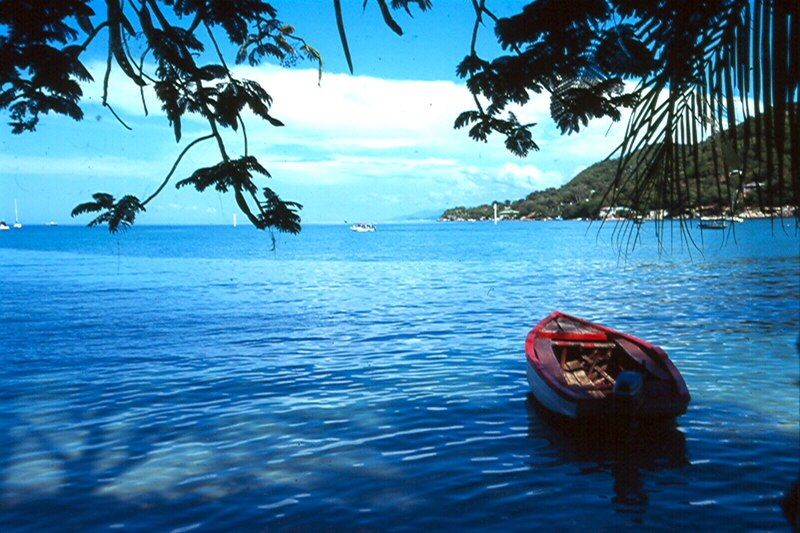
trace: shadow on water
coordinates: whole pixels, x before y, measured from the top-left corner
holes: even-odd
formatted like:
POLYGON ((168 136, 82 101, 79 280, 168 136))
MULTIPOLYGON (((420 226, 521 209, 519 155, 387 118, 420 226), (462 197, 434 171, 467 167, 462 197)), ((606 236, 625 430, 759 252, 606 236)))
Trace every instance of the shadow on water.
MULTIPOLYGON (((168 417, 140 425, 123 434, 113 429, 124 409, 112 407, 89 410, 67 409, 61 414, 63 423, 82 431, 79 449, 58 441, 56 432, 43 431, 31 421, 15 414, 0 424, 0 449, 8 449, 23 436, 44 457, 59 465, 59 479, 54 479, 49 490, 19 493, 0 477, 0 530, 80 529, 93 526, 123 524, 162 530, 183 527, 229 528, 238 526, 310 529, 321 524, 340 530, 357 523, 366 527, 380 527, 425 518, 451 521, 457 502, 433 496, 415 484, 420 478, 401 479, 409 470, 396 470, 386 477, 365 467, 358 475, 341 463, 342 451, 313 455, 295 464, 290 476, 274 477, 264 475, 265 462, 278 452, 265 452, 266 442, 239 450, 243 457, 231 464, 218 449, 207 468, 190 485, 169 473, 174 470, 191 470, 194 457, 174 449, 178 462, 160 463, 142 471, 156 456, 175 422, 168 417), (382 512, 366 518, 352 502, 364 504, 367 493, 385 496, 418 492, 418 501, 409 500, 408 507, 378 507, 382 512), (305 485, 293 479, 304 471, 316 472, 316 481, 305 485), (120 454, 110 461, 107 453, 116 449, 120 454), (300 493, 324 492, 304 499, 300 493), (210 473, 220 476, 214 479, 206 478, 210 473), (165 483, 168 490, 156 490, 165 483), (332 487, 343 494, 332 494, 332 487)), ((538 475, 544 474, 574 494, 563 496, 556 507, 579 506, 581 519, 591 516, 597 526, 637 527, 677 520, 674 508, 665 510, 663 505, 678 499, 686 484, 693 482, 682 469, 690 470, 686 438, 673 421, 643 425, 625 430, 604 424, 570 424, 547 413, 529 394, 525 403, 529 439, 546 442, 546 449, 536 448, 537 468, 507 475, 520 486, 543 487, 538 475), (572 474, 586 475, 579 482, 572 474), (570 472, 558 470, 565 464, 570 472), (608 500, 596 498, 608 494, 608 500)), ((499 515, 486 489, 479 489, 479 499, 469 501, 472 507, 488 506, 481 512, 466 509, 491 526, 499 515)), ((530 499, 526 501, 514 518, 516 526, 547 518, 531 515, 530 499)), ((180 431, 198 442, 210 435, 196 426, 180 431)), ((0 471, 14 467, 0 458, 0 471)), ((702 443, 692 442, 694 456, 702 443)), ((459 455, 455 466, 463 465, 463 456, 459 455)), ((206 428, 216 435, 219 426, 206 428)), ((280 464, 270 468, 274 476, 280 464)), ((502 513, 510 511, 504 501, 502 513)), ((567 520, 560 514, 554 520, 567 520)), ((470 469, 470 479, 477 477, 470 469)))
MULTIPOLYGON (((11 444, 21 438, 35 444, 38 456, 48 463, 58 463, 58 467, 47 482, 41 484, 36 492, 14 490, 0 481, 0 528, 40 530, 77 528, 87 524, 85 517, 91 516, 108 524, 133 519, 146 507, 161 503, 154 500, 143 504, 125 501, 105 494, 103 488, 144 462, 157 443, 159 434, 151 429, 140 429, 126 436, 124 457, 113 464, 104 464, 102 453, 109 448, 107 424, 96 423, 96 419, 102 419, 102 414, 96 411, 90 414, 69 410, 71 424, 81 429, 85 436, 80 449, 68 450, 53 440, 47 432, 39 430, 35 425, 14 415, 1 426, 9 432, 0 435, 0 442, 8 445, 5 449, 12 449, 11 444)), ((14 465, 2 464, 4 470, 14 465)))
MULTIPOLYGON (((0 391, 0 451, 0 531, 80 530, 113 527, 150 528, 161 531, 198 527, 213 529, 287 527, 304 530, 318 527, 344 530, 355 524, 365 527, 382 527, 409 519, 429 502, 396 455, 382 456, 381 451, 393 452, 390 439, 376 439, 374 443, 359 444, 358 440, 372 441, 377 423, 370 419, 357 423, 358 434, 325 426, 329 410, 301 409, 272 412, 276 404, 263 399, 265 393, 252 373, 213 380, 174 378, 174 394, 140 390, 137 385, 123 393, 112 383, 74 385, 57 393, 74 399, 68 404, 50 398, 51 392, 0 391), (369 514, 361 510, 369 506, 382 511, 369 514), (255 401, 260 390, 262 401, 255 401)), ((292 385, 284 385, 283 394, 292 395, 306 386, 294 378, 292 385)), ((430 516, 438 509, 426 507, 430 516)))
MULTIPOLYGON (((80 450, 66 451, 47 435, 21 420, 17 420, 18 427, 24 427, 28 438, 32 438, 49 460, 59 463, 59 476, 51 480, 50 486, 30 492, 11 491, 0 479, 0 531, 51 531, 133 527, 139 529, 146 527, 158 530, 191 530, 202 526, 217 529, 245 526, 263 528, 275 521, 277 512, 268 506, 253 509, 243 508, 243 502, 262 502, 269 499, 270 492, 292 494, 295 487, 275 483, 268 486, 256 474, 245 470, 226 476, 226 489, 214 494, 191 490, 181 491, 176 487, 166 493, 146 485, 160 481, 143 478, 136 481, 148 488, 142 493, 120 494, 107 490, 132 474, 151 458, 163 433, 154 428, 142 429, 126 436, 124 444, 125 451, 115 464, 107 464, 102 455, 116 442, 109 442, 106 423, 87 423, 86 438, 80 450)), ((317 508, 306 517, 296 520, 300 527, 309 527, 319 520, 321 509, 317 508)), ((190 468, 189 462, 180 468, 190 468)), ((227 465, 217 464, 223 470, 227 465)))
POLYGON ((689 465, 685 435, 678 430, 674 420, 651 421, 632 424, 616 424, 609 420, 600 420, 588 422, 576 422, 550 413, 535 398, 532 394, 528 394, 526 401, 530 436, 548 440, 555 451, 565 463, 578 463, 582 474, 610 473, 613 478, 613 496, 611 500, 618 512, 643 512, 647 507, 649 500, 643 479, 647 472, 681 468, 689 465))

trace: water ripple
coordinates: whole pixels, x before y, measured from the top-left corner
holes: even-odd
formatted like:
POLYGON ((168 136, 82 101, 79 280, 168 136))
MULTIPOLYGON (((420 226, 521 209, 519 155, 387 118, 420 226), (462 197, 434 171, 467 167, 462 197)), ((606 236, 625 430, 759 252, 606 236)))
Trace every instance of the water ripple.
POLYGON ((646 242, 624 262, 578 224, 441 225, 383 227, 368 241, 339 228, 308 228, 297 240, 280 240, 276 256, 258 252, 259 234, 211 228, 136 228, 128 239, 110 245, 105 234, 77 228, 26 230, 0 242, 0 358, 0 529, 117 529, 133 527, 172 531, 219 529, 309 529, 538 528, 657 529, 717 527, 733 516, 741 529, 785 528, 778 502, 798 471, 798 352, 800 285, 796 236, 770 235, 768 224, 742 224, 740 245, 709 249, 701 261, 678 254, 658 257, 654 244, 646 242), (688 413, 675 425, 641 428, 634 439, 622 440, 600 428, 574 428, 553 422, 528 394, 521 348, 530 325, 555 307, 597 319, 662 344, 682 371, 694 398, 688 413))

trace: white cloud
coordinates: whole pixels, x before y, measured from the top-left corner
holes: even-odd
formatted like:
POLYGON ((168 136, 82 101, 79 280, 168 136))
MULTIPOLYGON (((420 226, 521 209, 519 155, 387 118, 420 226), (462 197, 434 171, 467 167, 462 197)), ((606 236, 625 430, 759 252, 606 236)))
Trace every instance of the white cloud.
POLYGON ((329 139, 325 141, 328 148, 332 150, 340 150, 344 151, 351 150, 387 150, 416 147, 421 143, 418 139, 410 138, 394 138, 392 139, 348 137, 340 137, 333 139, 329 139))
POLYGON ((410 178, 428 177, 446 171, 452 171, 459 167, 457 161, 437 158, 408 158, 373 155, 363 155, 355 156, 334 154, 324 159, 294 160, 265 160, 265 165, 275 174, 281 176, 291 176, 292 181, 312 185, 333 185, 353 182, 365 179, 410 178))
MULTIPOLYGON (((246 118, 250 153, 256 154, 273 176, 273 186, 312 208, 319 186, 345 199, 355 191, 371 201, 417 209, 419 203, 445 207, 453 203, 468 204, 524 196, 532 191, 561 185, 573 176, 575 167, 584 167, 603 158, 617 146, 625 129, 624 121, 609 127, 610 120, 596 120, 578 134, 561 137, 549 117, 549 96, 536 94, 523 109, 513 109, 521 121, 540 123, 533 129, 534 139, 542 148, 522 161, 507 152, 499 135, 492 136, 487 144, 470 140, 466 130, 453 130, 453 122, 460 112, 474 108, 472 98, 465 85, 448 81, 396 80, 326 73, 318 86, 316 70, 236 66, 236 76, 257 80, 273 98, 272 114, 287 125, 278 129, 255 117, 246 118)), ((112 81, 111 104, 131 124, 147 120, 149 124, 160 121, 169 129, 151 90, 145 90, 151 117, 143 119, 139 89, 119 77, 112 81)), ((101 168, 134 176, 163 176, 164 163, 107 158, 101 168)), ((212 145, 196 149, 183 164, 187 169, 201 161, 202 165, 218 158, 212 145)), ((189 119, 184 126, 187 138, 205 131, 202 119, 189 119)), ((157 149, 165 158, 179 151, 166 135, 157 149)), ((243 147, 239 133, 229 131, 230 151, 234 154, 243 147)), ((96 82, 86 93, 99 104, 101 87, 96 82)), ((93 65, 101 80, 104 65, 93 65)))
POLYGON ((0 165, 3 169, 3 174, 18 175, 54 175, 61 176, 82 175, 92 175, 100 177, 150 177, 164 172, 163 167, 153 162, 133 160, 127 158, 115 156, 63 157, 44 156, 40 157, 26 156, 17 156, 2 154, 0 158, 0 165))
POLYGON ((545 172, 533 165, 522 165, 512 162, 508 162, 500 169, 499 176, 508 180, 515 185, 521 187, 527 187, 531 190, 559 186, 565 182, 564 176, 560 173, 555 171, 549 171, 545 172))

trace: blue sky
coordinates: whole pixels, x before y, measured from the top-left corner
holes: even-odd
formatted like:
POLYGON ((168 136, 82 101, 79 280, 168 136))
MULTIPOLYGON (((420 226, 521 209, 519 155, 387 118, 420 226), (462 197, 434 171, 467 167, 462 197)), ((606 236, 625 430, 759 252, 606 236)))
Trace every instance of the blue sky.
MULTIPOLYGON (((520 113, 522 121, 539 122, 533 136, 542 149, 523 160, 507 153, 499 137, 482 144, 470 140, 464 130, 452 130, 453 119, 462 111, 471 108, 471 98, 463 82, 455 77, 455 67, 467 52, 474 19, 470 0, 439 0, 428 13, 395 13, 406 34, 399 38, 383 25, 376 5, 370 3, 362 13, 362 0, 342 0, 356 75, 348 74, 340 45, 331 1, 294 2, 275 0, 281 18, 323 53, 326 68, 319 85, 315 65, 306 62, 288 70, 274 65, 238 67, 239 75, 258 80, 274 98, 273 114, 287 125, 278 129, 252 118, 247 122, 251 150, 273 174, 270 184, 283 198, 303 203, 302 220, 307 223, 340 223, 345 220, 382 222, 441 212, 448 207, 519 198, 532 191, 563 184, 582 169, 606 156, 619 142, 625 124, 598 120, 578 135, 561 136, 550 119, 548 96, 536 96, 520 113)), ((147 117, 142 112, 138 90, 118 73, 112 74, 110 102, 134 131, 127 131, 99 104, 101 87, 96 83, 85 86, 84 120, 80 122, 54 115, 44 117, 36 133, 12 136, 8 127, 0 128, 0 219, 13 219, 13 201, 18 198, 21 220, 32 225, 49 221, 84 223, 88 218, 69 219, 71 209, 97 191, 146 197, 157 187, 184 144, 208 131, 201 120, 187 121, 181 146, 176 144, 171 130, 152 96, 147 117)), ((137 221, 146 224, 227 224, 236 210, 231 195, 168 187, 137 221)), ((218 162, 210 144, 193 149, 179 167, 175 180, 188 176, 195 167, 218 162)), ((103 79, 103 41, 84 60, 97 81, 103 79)), ((483 52, 496 51, 492 28, 485 28, 478 48, 483 52)), ((491 3, 498 14, 511 13, 524 3, 498 0, 491 3)), ((232 133, 231 146, 241 147, 232 133)))

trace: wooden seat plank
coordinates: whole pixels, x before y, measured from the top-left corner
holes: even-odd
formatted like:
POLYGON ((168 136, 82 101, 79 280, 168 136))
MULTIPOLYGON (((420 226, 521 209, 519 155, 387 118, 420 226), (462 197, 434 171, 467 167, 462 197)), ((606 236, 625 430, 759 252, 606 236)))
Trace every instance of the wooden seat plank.
POLYGON ((580 347, 588 349, 600 348, 609 349, 613 349, 616 345, 612 342, 586 341, 553 339, 553 345, 557 347, 580 347))
POLYGON ((593 387, 594 385, 583 370, 582 369, 572 372, 573 375, 577 380, 580 385, 584 387, 593 387))

